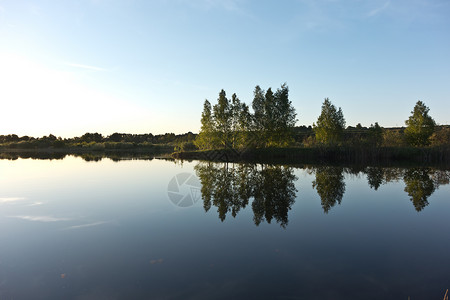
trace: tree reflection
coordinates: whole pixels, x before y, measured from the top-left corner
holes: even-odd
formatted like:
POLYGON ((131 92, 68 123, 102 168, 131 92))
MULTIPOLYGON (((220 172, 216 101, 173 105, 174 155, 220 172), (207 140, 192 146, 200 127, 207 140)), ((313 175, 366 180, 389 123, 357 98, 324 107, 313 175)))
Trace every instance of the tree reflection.
POLYGON ((383 184, 395 181, 396 182, 403 180, 406 186, 404 190, 408 193, 414 206, 417 211, 421 211, 429 204, 428 199, 439 186, 449 184, 450 180, 450 171, 428 168, 409 168, 411 169, 389 167, 389 168, 376 167, 368 167, 362 172, 366 174, 369 186, 376 190, 383 184))
POLYGON ((380 187, 383 182, 384 176, 383 168, 377 167, 368 167, 365 171, 366 173, 369 186, 375 190, 376 190, 380 187))
MULTIPOLYGON (((262 222, 270 223, 274 220, 284 228, 288 225, 288 214, 295 202, 296 190, 294 183, 297 179, 293 172, 293 167, 283 166, 244 164, 201 162, 195 166, 195 170, 201 182, 201 195, 205 211, 208 212, 212 207, 216 207, 220 221, 224 221, 228 215, 234 217, 253 200, 251 204, 254 222, 257 226, 262 222)), ((344 174, 351 174, 359 177, 359 174, 365 174, 370 188, 377 190, 384 184, 403 180, 405 184, 405 191, 409 196, 416 210, 421 212, 428 204, 428 199, 440 185, 450 184, 450 171, 427 168, 386 168, 382 167, 348 168, 328 166, 309 167, 309 173, 316 175, 312 185, 320 197, 323 210, 326 214, 337 204, 341 204, 346 188, 346 184, 344 180, 344 174)))
POLYGON ((435 170, 434 172, 430 172, 430 174, 429 174, 433 181, 436 187, 436 189, 441 185, 446 185, 450 183, 450 170, 435 170))
POLYGON ((291 168, 285 168, 278 166, 270 166, 272 167, 267 167, 255 174, 255 181, 254 200, 252 204, 252 208, 254 213, 254 221, 257 226, 265 219, 270 224, 273 218, 284 228, 288 225, 288 213, 295 201, 295 197, 297 191, 294 184, 296 178, 291 168))
POLYGON ((213 168, 212 163, 208 163, 205 165, 199 165, 195 166, 196 173, 200 180, 201 184, 201 196, 203 201, 203 205, 206 212, 208 212, 211 207, 213 192, 215 189, 215 181, 216 183, 215 176, 216 170, 213 168))
POLYGON ((429 204, 427 198, 435 191, 436 187, 430 175, 430 170, 427 168, 413 168, 405 171, 404 178, 403 178, 406 186, 404 190, 408 193, 415 208, 418 212, 425 208, 429 204))
POLYGON ((289 167, 277 166, 242 164, 231 164, 225 163, 221 164, 208 162, 209 163, 200 163, 195 166, 196 173, 200 180, 202 185, 201 190, 203 203, 205 211, 209 211, 212 206, 216 206, 220 221, 224 221, 229 212, 234 218, 241 209, 247 206, 251 197, 255 198, 252 204, 254 216, 254 221, 257 226, 265 219, 269 224, 274 218, 284 229, 288 223, 288 213, 295 201, 296 191, 294 183, 296 177, 293 173, 293 169, 289 167))
POLYGON ((397 182, 403 180, 406 186, 404 190, 410 197, 416 210, 419 211, 423 210, 428 204, 428 199, 439 186, 449 184, 450 180, 450 171, 446 170, 441 170, 429 168, 412 168, 408 169, 402 168, 392 168, 368 167, 364 172, 366 174, 369 186, 376 190, 383 184, 395 181, 397 182))
POLYGON ((316 190, 320 197, 322 206, 325 213, 328 213, 331 208, 337 203, 340 204, 342 200, 343 196, 345 192, 345 185, 342 167, 320 166, 315 169, 315 179, 312 185, 316 190))

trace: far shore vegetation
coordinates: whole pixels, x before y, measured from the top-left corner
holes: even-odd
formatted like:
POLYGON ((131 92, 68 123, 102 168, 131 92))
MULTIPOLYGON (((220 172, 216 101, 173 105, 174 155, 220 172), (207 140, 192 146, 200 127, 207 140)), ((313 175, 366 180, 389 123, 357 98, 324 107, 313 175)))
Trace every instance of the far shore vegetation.
POLYGON ((220 91, 216 104, 212 105, 209 101, 205 100, 201 117, 201 129, 193 144, 183 144, 174 156, 178 158, 216 160, 283 160, 295 162, 308 162, 313 161, 370 163, 392 161, 408 161, 422 163, 447 163, 450 152, 450 127, 446 125, 438 126, 429 114, 429 108, 421 101, 417 101, 409 118, 405 122, 406 127, 396 128, 383 128, 376 122, 365 128, 359 123, 354 126, 346 126, 343 109, 335 107, 328 97, 324 99, 320 115, 312 126, 304 126, 296 127, 297 114, 289 98, 289 88, 285 83, 274 92, 270 87, 265 91, 259 86, 255 87, 253 100, 251 104, 252 112, 247 104, 242 102, 235 93, 228 99, 224 90, 220 91))
POLYGON ((160 135, 146 134, 137 134, 115 133, 108 136, 104 136, 99 133, 86 133, 80 137, 68 138, 57 137, 51 134, 50 135, 37 138, 33 137, 25 136, 20 137, 14 134, 6 135, 0 135, 0 152, 49 152, 72 153, 95 152, 126 152, 130 153, 134 152, 143 153, 172 153, 177 146, 185 143, 194 142, 196 135, 191 132, 187 132, 189 133, 177 135, 170 133, 160 135))
POLYGON ((157 135, 116 133, 106 136, 99 133, 86 133, 80 137, 68 138, 57 137, 51 134, 41 137, 18 136, 14 134, 0 136, 0 153, 46 153, 79 154, 88 153, 164 155, 172 154, 174 158, 231 161, 257 161, 281 159, 286 162, 313 161, 340 162, 368 162, 409 161, 423 163, 449 163, 450 145, 450 125, 437 125, 429 113, 429 108, 421 101, 417 101, 404 127, 384 128, 376 122, 365 128, 359 123, 354 126, 346 126, 343 109, 335 107, 328 97, 324 99, 321 112, 316 122, 309 126, 296 126, 297 114, 289 98, 289 88, 285 83, 274 92, 271 88, 264 90, 259 86, 255 87, 251 108, 234 94, 228 99, 224 90, 220 91, 216 104, 212 105, 209 101, 205 100, 201 117, 201 128, 198 135, 191 132, 177 135, 170 133, 157 135))

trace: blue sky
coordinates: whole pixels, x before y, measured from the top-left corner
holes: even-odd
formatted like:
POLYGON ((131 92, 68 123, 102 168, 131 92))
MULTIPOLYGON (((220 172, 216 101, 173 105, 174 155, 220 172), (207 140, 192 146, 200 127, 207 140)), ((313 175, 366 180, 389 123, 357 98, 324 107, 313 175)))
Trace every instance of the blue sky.
POLYGON ((217 0, 132 0, 124 1, 108 0, 42 1, 0 0, 0 134, 75 136, 88 132, 99 132, 107 135, 117 131, 133 133, 198 132, 203 100, 216 101, 219 92, 223 87, 229 96, 235 92, 241 100, 251 105, 253 89, 258 84, 263 88, 276 88, 286 81, 290 89, 290 98, 298 113, 298 125, 310 125, 317 120, 324 97, 329 97, 332 103, 342 108, 348 125, 379 123, 383 127, 403 126, 417 100, 422 100, 430 109, 430 115, 440 124, 450 124, 450 2, 446 0, 289 0, 283 1, 217 0))

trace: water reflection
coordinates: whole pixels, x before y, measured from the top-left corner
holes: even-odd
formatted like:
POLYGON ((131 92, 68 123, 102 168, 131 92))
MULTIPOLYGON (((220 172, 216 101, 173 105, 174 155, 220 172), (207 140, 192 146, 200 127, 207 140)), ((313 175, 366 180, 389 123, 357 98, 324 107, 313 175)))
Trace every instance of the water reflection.
POLYGON ((217 207, 220 221, 224 221, 228 212, 235 218, 241 209, 248 205, 250 198, 253 198, 252 207, 255 225, 259 225, 263 221, 270 223, 274 220, 284 228, 288 225, 288 213, 295 201, 296 193, 297 192, 294 183, 297 178, 293 173, 293 168, 282 166, 264 165, 216 163, 205 163, 203 162, 196 165, 194 169, 201 182, 202 186, 201 191, 204 208, 206 212, 213 206, 217 207))
POLYGON ((0 225, 0 299, 56 299, 103 299, 118 298, 149 299, 168 298, 216 299, 291 298, 360 299, 366 297, 381 299, 439 299, 442 286, 448 283, 448 273, 450 240, 445 238, 450 229, 447 219, 450 211, 449 192, 450 172, 428 168, 341 167, 319 166, 305 167, 241 164, 183 163, 158 160, 114 163, 107 158, 98 163, 86 163, 80 158, 71 157, 62 161, 0 161, 0 225), (181 209, 173 206, 167 199, 167 183, 178 173, 195 173, 199 176, 202 201, 190 209, 181 209), (423 209, 416 214, 416 206, 423 209))
POLYGON ((407 192, 416 210, 416 211, 420 211, 424 208, 429 204, 427 199, 434 192, 436 188, 434 183, 430 176, 430 170, 425 168, 413 168, 406 171, 403 179, 405 183, 405 192, 407 192))
POLYGON ((47 152, 43 151, 45 152, 4 152, 0 153, 0 159, 12 160, 16 160, 20 158, 24 159, 28 159, 51 160, 61 160, 65 158, 67 154, 63 153, 53 153, 47 152))
POLYGON ((341 204, 342 199, 345 192, 345 185, 343 171, 343 167, 321 166, 315 169, 315 179, 312 184, 312 187, 315 188, 321 199, 321 204, 323 209, 325 213, 328 213, 329 211, 336 203, 341 204))
POLYGON ((367 179, 368 181, 369 187, 375 190, 379 190, 378 189, 383 183, 384 175, 383 168, 377 167, 368 167, 366 170, 367 179))
POLYGON ((127 152, 125 151, 116 153, 114 152, 109 153, 105 152, 80 152, 68 153, 62 152, 40 151, 20 152, 4 152, 0 153, 0 159, 12 160, 23 159, 46 160, 62 160, 68 156, 79 157, 88 162, 97 162, 101 161, 106 158, 110 159, 117 162, 123 160, 152 160, 156 155, 150 154, 127 152))
POLYGON ((293 182, 298 178, 293 173, 293 169, 288 167, 274 166, 267 166, 258 172, 256 172, 254 177, 255 181, 254 200, 252 204, 252 208, 254 213, 254 221, 257 226, 265 219, 269 224, 273 218, 284 228, 288 225, 288 213, 295 201, 296 193, 297 191, 293 182))
POLYGON ((446 170, 438 170, 424 167, 403 169, 404 168, 391 168, 369 167, 363 172, 367 175, 368 183, 370 187, 376 190, 383 184, 386 184, 390 182, 403 180, 405 184, 404 190, 408 195, 416 210, 416 211, 420 212, 429 204, 428 199, 440 185, 444 185, 449 184, 450 178, 450 172, 446 170))
MULTIPOLYGON (((225 163, 199 162, 194 168, 201 182, 201 192, 204 210, 208 212, 213 206, 217 208, 218 216, 221 221, 225 220, 229 213, 233 218, 250 203, 253 213, 254 224, 258 226, 263 221, 270 223, 274 220, 284 228, 288 225, 288 213, 295 202, 296 194, 295 182, 298 178, 294 174, 295 167, 274 165, 237 164, 225 163)), ((393 182, 403 181, 405 185, 404 191, 408 194, 414 207, 418 212, 423 210, 428 204, 428 199, 439 186, 450 182, 450 171, 427 168, 408 168, 358 167, 346 168, 338 166, 310 166, 305 169, 309 174, 315 177, 311 184, 320 198, 322 209, 327 215, 334 206, 342 203, 346 189, 345 176, 366 176, 370 189, 379 190, 384 185, 393 182)))

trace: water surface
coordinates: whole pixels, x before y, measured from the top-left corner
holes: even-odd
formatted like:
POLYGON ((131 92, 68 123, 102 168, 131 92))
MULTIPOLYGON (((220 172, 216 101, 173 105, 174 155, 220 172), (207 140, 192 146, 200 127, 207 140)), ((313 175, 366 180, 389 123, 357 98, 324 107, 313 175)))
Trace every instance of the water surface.
POLYGON ((188 162, 182 163, 160 160, 128 160, 115 162, 107 158, 93 163, 69 156, 61 160, 0 160, 0 299, 318 299, 441 299, 450 284, 450 206, 449 171, 427 168, 352 168, 321 166, 284 166, 188 162))

